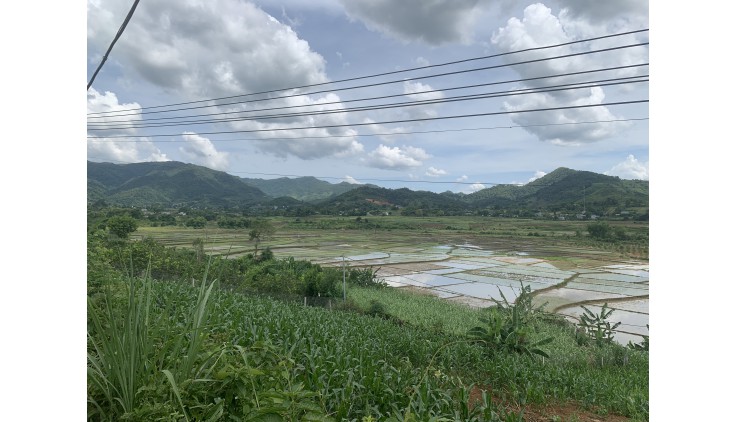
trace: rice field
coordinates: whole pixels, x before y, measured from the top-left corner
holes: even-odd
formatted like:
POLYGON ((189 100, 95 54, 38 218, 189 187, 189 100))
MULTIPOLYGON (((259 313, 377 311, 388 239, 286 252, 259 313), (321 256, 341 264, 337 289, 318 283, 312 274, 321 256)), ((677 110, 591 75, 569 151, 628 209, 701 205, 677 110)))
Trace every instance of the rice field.
MULTIPOLYGON (((622 322, 617 340, 626 343, 630 340, 639 341, 638 335, 647 334, 648 312, 649 268, 647 259, 635 259, 622 253, 621 248, 596 248, 577 245, 571 234, 586 227, 578 222, 541 222, 510 220, 467 218, 393 218, 392 225, 400 221, 411 229, 374 230, 326 229, 304 229, 286 219, 276 219, 277 231, 274 236, 259 243, 258 248, 270 248, 276 257, 293 257, 328 266, 371 267, 391 286, 436 296, 454 303, 461 303, 477 308, 492 306, 495 300, 514 300, 520 292, 521 283, 531 286, 536 304, 549 311, 576 318, 583 312, 580 306, 596 307, 605 304, 616 309, 611 322, 622 322), (544 237, 524 236, 530 230, 536 230, 536 223, 545 225, 548 235, 544 237), (441 229, 455 226, 458 230, 441 229)), ((142 227, 135 234, 140 237, 151 237, 169 246, 189 248, 195 239, 205 239, 205 252, 235 257, 254 252, 257 245, 248 239, 247 230, 209 228, 202 230, 179 227, 142 227)), ((335 218, 326 220, 338 225, 335 218)), ((648 230, 647 224, 637 230, 648 230)))

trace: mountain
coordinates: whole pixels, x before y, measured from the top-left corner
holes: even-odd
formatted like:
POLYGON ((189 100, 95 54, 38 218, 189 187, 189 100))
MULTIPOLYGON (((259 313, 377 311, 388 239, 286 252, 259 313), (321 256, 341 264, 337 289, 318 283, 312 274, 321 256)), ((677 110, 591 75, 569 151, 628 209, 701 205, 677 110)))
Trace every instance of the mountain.
POLYGON ((472 193, 464 197, 465 201, 477 207, 515 207, 532 209, 547 208, 569 209, 571 210, 588 208, 625 207, 648 207, 648 181, 636 180, 623 180, 617 177, 585 171, 579 171, 561 167, 536 180, 525 185, 499 185, 472 193))
POLYGON ((623 179, 591 172, 560 168, 526 185, 498 185, 469 194, 448 192, 438 193, 406 189, 388 189, 371 185, 333 184, 310 177, 270 179, 244 179, 200 166, 178 162, 155 162, 128 164, 95 163, 88 161, 88 202, 104 201, 111 204, 130 206, 159 206, 170 207, 183 205, 215 207, 246 206, 268 213, 289 212, 359 215, 364 215, 368 212, 398 211, 402 214, 415 215, 450 215, 495 209, 528 210, 524 215, 539 211, 565 211, 569 213, 579 213, 584 210, 594 213, 610 214, 624 208, 638 209, 639 213, 647 212, 649 197, 649 181, 623 179))
POLYGON ((249 185, 257 188, 268 195, 275 198, 284 196, 307 202, 315 202, 323 200, 333 196, 339 195, 363 185, 353 184, 345 182, 334 184, 309 176, 307 177, 289 178, 285 177, 274 179, 263 179, 241 178, 245 183, 249 185))
POLYGON ((247 205, 270 200, 263 192, 242 182, 238 177, 200 166, 178 162, 151 162, 126 164, 98 163, 87 161, 88 201, 103 199, 108 203, 128 206, 149 206, 153 205, 170 206, 184 205, 197 206, 230 206, 247 205))
POLYGON ((362 186, 348 192, 329 199, 319 204, 318 207, 325 212, 340 212, 358 215, 373 210, 381 209, 404 208, 414 210, 432 210, 459 211, 467 206, 457 199, 426 191, 413 191, 407 188, 391 189, 369 186, 362 186))

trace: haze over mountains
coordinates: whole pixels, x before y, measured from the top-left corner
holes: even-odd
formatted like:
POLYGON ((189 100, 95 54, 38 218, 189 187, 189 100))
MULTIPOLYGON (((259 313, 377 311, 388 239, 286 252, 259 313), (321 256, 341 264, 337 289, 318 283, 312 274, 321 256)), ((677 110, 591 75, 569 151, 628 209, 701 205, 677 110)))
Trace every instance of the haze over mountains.
POLYGON ((88 203, 101 200, 114 205, 143 207, 155 205, 165 207, 189 206, 194 207, 236 207, 245 208, 257 206, 279 208, 299 207, 325 213, 349 213, 354 215, 384 209, 440 210, 447 214, 452 214, 487 209, 558 210, 648 208, 648 181, 627 180, 591 172, 560 168, 526 185, 498 185, 469 194, 448 192, 436 193, 419 190, 382 188, 374 185, 351 184, 344 182, 333 184, 313 177, 283 178, 269 180, 242 178, 200 166, 178 162, 149 162, 129 164, 87 162, 88 203))

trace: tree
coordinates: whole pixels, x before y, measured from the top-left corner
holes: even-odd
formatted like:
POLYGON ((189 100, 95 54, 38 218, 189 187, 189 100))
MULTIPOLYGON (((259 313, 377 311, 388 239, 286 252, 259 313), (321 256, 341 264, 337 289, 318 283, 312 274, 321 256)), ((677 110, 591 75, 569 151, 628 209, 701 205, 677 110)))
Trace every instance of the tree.
POLYGON ((597 222, 588 225, 587 230, 591 237, 602 240, 606 239, 610 236, 612 229, 607 223, 603 222, 597 222))
POLYGON ((199 216, 188 219, 185 224, 187 227, 198 228, 204 228, 206 225, 207 221, 204 217, 200 216, 199 216))
POLYGON ((255 247, 255 251, 258 251, 258 243, 263 239, 267 238, 275 233, 276 229, 268 220, 262 219, 254 220, 251 225, 252 229, 249 233, 249 239, 256 241, 255 247))
POLYGON ((114 216, 109 219, 107 223, 108 230, 113 234, 122 239, 128 239, 129 234, 137 230, 138 226, 137 221, 133 218, 129 216, 114 216))

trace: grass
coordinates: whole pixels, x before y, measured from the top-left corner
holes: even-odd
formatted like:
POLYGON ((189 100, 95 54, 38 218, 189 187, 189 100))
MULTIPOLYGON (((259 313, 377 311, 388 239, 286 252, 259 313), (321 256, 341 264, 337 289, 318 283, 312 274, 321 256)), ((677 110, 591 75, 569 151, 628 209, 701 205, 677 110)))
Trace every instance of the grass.
POLYGON ((358 420, 367 416, 389 420, 402 420, 411 413, 419 420, 465 414, 461 420, 474 420, 485 412, 507 417, 502 408, 468 409, 466 401, 473 385, 493 385, 495 396, 520 404, 575 399, 584 406, 599 407, 642 420, 648 416, 648 354, 634 354, 623 367, 614 348, 577 347, 570 330, 543 322, 539 329, 555 335, 547 362, 505 352, 488 358, 482 346, 459 334, 458 324, 472 324, 476 313, 432 298, 406 294, 395 289, 351 289, 351 298, 383 301, 388 312, 408 321, 425 321, 418 325, 357 314, 309 307, 212 289, 212 283, 197 287, 146 280, 129 280, 127 285, 110 290, 104 306, 90 304, 91 315, 88 396, 91 420, 115 420, 122 418, 149 420, 166 415, 178 415, 175 419, 198 420, 276 414, 284 420, 358 420), (432 330, 423 325, 458 312, 459 319, 432 330))

